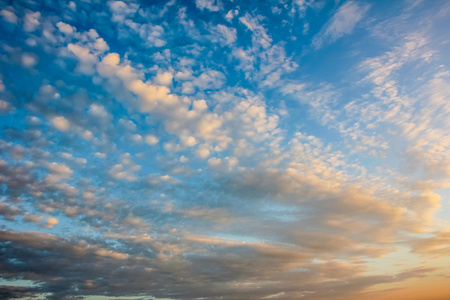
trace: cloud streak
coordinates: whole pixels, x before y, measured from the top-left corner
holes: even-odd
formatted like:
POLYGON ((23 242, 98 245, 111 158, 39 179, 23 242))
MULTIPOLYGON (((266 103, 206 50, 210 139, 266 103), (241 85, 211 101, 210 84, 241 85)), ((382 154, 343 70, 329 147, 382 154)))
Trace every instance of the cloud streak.
POLYGON ((353 1, 348 1, 338 8, 336 12, 324 26, 318 34, 314 38, 312 42, 312 46, 316 49, 318 49, 329 44, 333 43, 337 40, 345 35, 351 34, 356 26, 365 16, 369 10, 370 6, 366 4, 361 5, 353 1))

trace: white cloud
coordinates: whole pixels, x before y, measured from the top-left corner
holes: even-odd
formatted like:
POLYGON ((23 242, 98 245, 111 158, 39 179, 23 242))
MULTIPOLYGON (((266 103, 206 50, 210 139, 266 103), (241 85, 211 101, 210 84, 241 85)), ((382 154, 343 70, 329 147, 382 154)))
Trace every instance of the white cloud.
POLYGON ((112 21, 122 23, 130 16, 136 13, 139 7, 139 5, 134 3, 131 3, 127 4, 122 1, 108 1, 108 7, 109 5, 111 11, 113 12, 112 21))
POLYGON ((66 166, 67 165, 55 163, 53 162, 48 165, 48 169, 53 173, 58 175, 62 178, 66 179, 70 178, 73 173, 73 170, 66 166))
POLYGON ((106 158, 106 154, 104 153, 96 152, 95 155, 96 157, 104 159, 102 158, 106 158))
POLYGON ((95 137, 94 136, 92 132, 88 130, 84 130, 81 134, 82 137, 87 140, 91 140, 95 137))
POLYGON ((131 136, 132 141, 136 143, 141 143, 143 142, 143 138, 142 136, 138 134, 135 134, 131 136))
POLYGON ((38 60, 35 55, 28 53, 23 53, 21 58, 21 62, 23 66, 27 68, 31 68, 35 66, 37 64, 38 60))
POLYGON ((24 18, 24 30, 29 32, 33 32, 34 31, 39 27, 40 23, 39 19, 41 16, 40 12, 36 12, 32 13, 27 13, 24 18))
POLYGON ((231 22, 233 18, 239 14, 239 11, 237 10, 231 10, 225 15, 225 19, 227 19, 227 21, 231 22))
POLYGON ((173 74, 169 72, 161 72, 163 73, 158 73, 154 80, 156 84, 167 86, 173 85, 172 84, 173 78, 173 74))
POLYGON ((101 121, 102 122, 108 122, 112 117, 106 110, 102 105, 93 103, 95 104, 91 104, 89 110, 88 109, 88 114, 92 116, 96 119, 101 121))
POLYGON ((53 117, 52 120, 51 119, 53 125, 60 131, 66 131, 68 130, 70 126, 70 122, 68 120, 61 116, 57 116, 59 117, 53 117))
POLYGON ((188 147, 191 147, 197 144, 197 140, 192 136, 190 136, 182 140, 182 144, 183 144, 188 147))
POLYGON ((202 9, 200 10, 206 9, 210 11, 219 11, 219 9, 218 0, 196 0, 195 2, 198 9, 202 9))
POLYGON ((164 29, 162 26, 158 25, 153 25, 155 26, 148 26, 146 39, 150 46, 157 47, 161 47, 165 46, 167 42, 163 39, 164 33, 164 29))
POLYGON ((6 21, 10 23, 17 24, 17 21, 18 19, 14 12, 11 11, 6 9, 2 9, 0 12, 0 14, 3 18, 6 21))
POLYGON ((213 35, 213 39, 217 39, 222 45, 230 45, 234 43, 236 41, 237 37, 237 30, 234 28, 228 27, 221 24, 219 24, 219 25, 211 27, 211 34, 213 35))
POLYGON ((179 161, 182 163, 186 163, 190 161, 189 158, 188 158, 183 155, 183 156, 180 157, 179 161))
POLYGON ((103 38, 97 38, 95 42, 94 47, 95 49, 101 52, 104 52, 109 50, 109 46, 107 44, 104 40, 103 38))
POLYGON ((56 218, 50 217, 51 218, 47 218, 46 224, 45 227, 50 229, 57 225, 59 222, 60 221, 56 218))
POLYGON ((98 60, 96 56, 91 53, 89 48, 70 43, 67 47, 69 51, 73 53, 79 60, 80 62, 77 67, 77 70, 85 74, 93 74, 94 72, 94 67, 98 60))
POLYGON ((264 49, 268 48, 271 44, 272 42, 272 38, 268 35, 267 31, 264 27, 264 26, 260 24, 260 18, 257 16, 253 16, 248 13, 247 12, 244 16, 239 18, 239 21, 242 23, 249 29, 253 32, 252 40, 255 45, 258 45, 264 49))
POLYGON ((135 131, 137 128, 136 124, 133 121, 122 118, 119 120, 119 124, 125 128, 130 131, 135 131))
POLYGON ((65 34, 69 35, 73 33, 75 28, 70 25, 62 22, 59 22, 55 25, 58 27, 59 31, 65 34))
POLYGON ((369 5, 363 4, 359 4, 353 1, 350 1, 343 4, 328 22, 324 26, 321 30, 314 38, 312 42, 313 47, 317 49, 327 44, 331 44, 344 35, 352 33, 356 25, 363 19, 370 7, 369 5))
POLYGON ((119 64, 120 62, 120 56, 116 53, 109 53, 109 54, 105 56, 102 60, 102 64, 103 63, 109 66, 115 66, 119 64))
POLYGON ((203 145, 201 145, 196 151, 195 153, 198 157, 203 159, 207 158, 210 154, 210 151, 207 146, 203 145))
POLYGON ((135 172, 139 171, 141 168, 141 166, 133 163, 130 158, 124 157, 123 156, 122 162, 121 164, 117 164, 112 167, 109 171, 109 175, 114 178, 118 180, 125 180, 131 182, 135 181, 139 178, 135 175, 135 172))

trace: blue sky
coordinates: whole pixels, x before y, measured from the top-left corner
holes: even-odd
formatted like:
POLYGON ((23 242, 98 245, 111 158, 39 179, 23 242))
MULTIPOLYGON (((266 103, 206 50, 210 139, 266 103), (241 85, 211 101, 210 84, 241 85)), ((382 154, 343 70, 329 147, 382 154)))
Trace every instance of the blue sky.
POLYGON ((0 1, 0 270, 0 297, 16 299, 448 299, 450 223, 450 113, 449 26, 450 4, 446 1, 275 1, 200 0, 190 1, 23 1, 0 1))

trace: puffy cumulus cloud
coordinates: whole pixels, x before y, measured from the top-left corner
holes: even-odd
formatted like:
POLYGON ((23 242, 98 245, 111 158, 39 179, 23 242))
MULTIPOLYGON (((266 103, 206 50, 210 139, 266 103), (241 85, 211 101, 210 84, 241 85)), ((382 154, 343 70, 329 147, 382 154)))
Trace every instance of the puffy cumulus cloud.
POLYGON ((27 213, 23 216, 23 220, 26 222, 38 223, 39 222, 43 219, 43 216, 41 216, 35 215, 31 213, 27 213))
POLYGON ((15 218, 16 217, 21 214, 21 210, 19 207, 15 206, 11 206, 8 204, 4 202, 0 202, 0 215, 3 215, 4 218, 9 221, 13 221, 15 218))
POLYGON ((140 170, 141 166, 133 163, 127 159, 123 159, 122 163, 114 165, 109 171, 110 176, 116 179, 122 180, 133 181, 137 180, 138 178, 135 174, 135 172, 140 170))
POLYGON ((16 15, 13 11, 6 9, 2 9, 0 12, 0 14, 4 20, 10 23, 16 24, 18 20, 17 16, 16 15))
POLYGON ((60 176, 63 178, 71 178, 69 177, 73 174, 73 170, 72 170, 68 167, 62 164, 54 163, 52 163, 48 165, 48 168, 51 172, 60 176))
POLYGON ((67 131, 70 127, 70 122, 65 118, 61 116, 56 116, 58 117, 53 117, 51 120, 54 127, 60 131, 67 131))
POLYGON ((28 53, 23 53, 21 57, 21 62, 23 66, 27 68, 31 68, 35 66, 38 62, 38 60, 36 56, 32 54, 28 53))
POLYGON ((142 82, 141 80, 136 80, 129 83, 128 87, 130 91, 138 95, 141 100, 141 109, 144 111, 150 111, 158 105, 165 106, 171 106, 177 104, 178 101, 175 95, 170 94, 170 90, 166 87, 162 86, 156 86, 142 82))
MULTIPOLYGON (((99 56, 103 54, 104 52, 109 50, 109 47, 103 38, 99 37, 98 33, 93 29, 88 30, 90 31, 75 34, 78 39, 78 43, 67 42, 67 48, 68 52, 72 54, 78 60, 77 71, 83 74, 94 74, 95 70, 95 67, 99 60, 99 56)), ((73 26, 60 22, 56 24, 60 31, 66 35, 72 35, 76 30, 73 26)), ((66 37, 65 39, 72 40, 66 37)))
POLYGON ((179 102, 178 97, 170 93, 170 89, 167 86, 153 85, 149 82, 143 82, 140 78, 141 76, 136 69, 135 69, 126 62, 120 64, 120 56, 116 53, 108 53, 97 66, 99 74, 107 78, 111 78, 115 77, 121 80, 126 88, 131 92, 138 96, 140 101, 140 109, 144 112, 148 112, 160 107, 165 107, 176 106, 179 102))
POLYGON ((164 28, 158 25, 154 25, 156 26, 149 26, 147 30, 148 31, 146 39, 148 44, 151 46, 157 47, 161 47, 165 46, 167 42, 164 39, 164 28))
POLYGON ((187 69, 182 72, 178 72, 175 77, 177 79, 181 81, 186 81, 182 85, 182 94, 194 94, 198 90, 202 91, 207 90, 217 90, 221 88, 225 84, 226 80, 225 76, 221 72, 214 70, 205 70, 196 77, 191 74, 187 69))
POLYGON ((122 1, 108 1, 108 5, 113 14, 111 20, 115 22, 119 22, 123 23, 129 15, 130 16, 131 16, 136 13, 139 6, 138 4, 132 3, 127 4, 122 1))
POLYGON ((207 146, 203 145, 201 145, 196 151, 196 155, 200 158, 206 159, 204 158, 206 158, 210 155, 210 151, 207 146))
POLYGON ((211 11, 219 11, 220 8, 219 5, 220 2, 217 0, 195 0, 195 3, 198 9, 203 10, 205 9, 211 11))
POLYGON ((156 84, 168 86, 172 84, 173 76, 173 74, 169 72, 164 72, 162 73, 158 73, 158 74, 155 79, 155 82, 156 84))
POLYGON ((80 63, 77 68, 82 73, 88 74, 92 74, 94 71, 94 66, 97 61, 97 59, 95 55, 91 54, 88 48, 74 44, 69 44, 67 47, 69 51, 73 53, 80 61, 80 63))
POLYGON ((202 73, 196 78, 191 82, 193 86, 203 90, 209 89, 213 89, 214 90, 219 89, 224 85, 225 81, 225 77, 221 72, 214 70, 206 70, 206 71, 202 73))
MULTIPOLYGON (((176 133, 186 143, 191 144, 195 135, 191 138, 187 135, 187 129, 196 130, 191 127, 197 127, 196 134, 203 138, 207 138, 213 135, 214 130, 220 128, 221 122, 220 118, 215 114, 208 113, 206 102, 200 100, 192 102, 192 109, 189 108, 190 103, 189 99, 179 97, 171 92, 170 88, 165 86, 154 85, 148 81, 144 82, 139 78, 141 77, 138 71, 125 62, 121 64, 119 55, 115 53, 110 53, 102 59, 97 68, 99 73, 107 78, 116 77, 120 79, 129 91, 138 96, 139 102, 139 109, 143 112, 151 112, 156 113, 166 118, 165 125, 166 129, 172 133, 176 133)), ((194 79, 193 83, 197 87, 204 89, 216 89, 223 85, 223 74, 217 71, 211 70, 204 72, 198 77, 194 79)), ((160 81, 159 76, 156 76, 156 82, 160 81)))
POLYGON ((46 224, 45 227, 50 229, 52 228, 59 223, 58 219, 56 218, 51 217, 46 220, 46 224))
POLYGON ((24 18, 24 30, 30 32, 34 31, 39 27, 40 23, 39 19, 41 16, 40 12, 29 12, 31 13, 27 13, 24 18))
POLYGON ((157 137, 153 135, 146 135, 145 138, 145 142, 150 145, 154 145, 158 143, 159 141, 158 137, 157 137))
MULTIPOLYGON (((68 35, 72 34, 74 32, 74 28, 70 25, 62 22, 58 22, 56 25, 60 32, 61 32, 68 35)), ((69 49, 70 51, 70 48, 69 49)))
POLYGON ((90 108, 89 106, 88 114, 90 115, 97 120, 99 120, 104 123, 109 121, 112 117, 111 116, 102 105, 98 104, 91 104, 90 108))
MULTIPOLYGON (((109 1, 108 4, 112 13, 111 20, 119 25, 117 29, 119 39, 124 40, 129 40, 134 37, 142 40, 145 45, 150 48, 157 47, 162 47, 168 43, 165 39, 165 30, 163 26, 159 25, 154 25, 139 18, 134 18, 138 15, 139 4, 135 3, 125 3, 121 1, 109 1)), ((160 12, 152 17, 162 17, 173 4, 170 0, 160 12)), ((141 8, 140 13, 146 15, 148 13, 144 12, 141 8)))

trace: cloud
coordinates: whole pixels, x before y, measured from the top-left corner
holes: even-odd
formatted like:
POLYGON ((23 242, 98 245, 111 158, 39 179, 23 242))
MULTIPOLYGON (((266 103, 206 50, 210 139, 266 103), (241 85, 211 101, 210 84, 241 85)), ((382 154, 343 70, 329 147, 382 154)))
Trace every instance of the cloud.
POLYGON ((39 19, 41 16, 40 12, 29 12, 31 13, 27 13, 24 18, 24 30, 29 32, 33 32, 34 31, 39 27, 40 23, 39 19))
MULTIPOLYGON (((68 24, 61 22, 59 22, 55 25, 58 27, 59 31, 65 34, 69 35, 73 33, 74 32, 74 28, 68 24)), ((69 49, 70 51, 70 48, 69 49)))
POLYGON ((31 297, 68 300, 99 295, 112 298, 237 299, 362 299, 394 297, 413 282, 422 292, 431 280, 446 286, 444 256, 448 246, 447 228, 440 216, 445 215, 449 172, 449 73, 445 64, 445 38, 432 30, 447 18, 446 5, 439 3, 406 7, 399 5, 386 17, 384 2, 370 4, 344 2, 336 9, 319 1, 299 1, 249 5, 236 1, 196 1, 196 7, 177 1, 141 4, 127 1, 108 1, 108 9, 100 11, 99 3, 85 1, 50 4, 25 2, 1 8, 15 14, 17 27, 2 14, 5 35, 1 36, 0 110, 5 113, 0 130, 0 185, 2 190, 0 213, 4 222, 0 235, 2 278, 11 285, 0 290, 3 297, 31 297), (329 58, 340 63, 328 66, 319 49, 347 35, 349 43, 339 43, 329 58), (373 25, 368 36, 350 35, 365 18, 373 25), (322 29, 312 42, 304 28, 322 29), (18 280, 31 280, 27 288, 14 287, 18 280))
POLYGON ((156 136, 152 135, 147 135, 145 138, 145 142, 150 145, 154 145, 158 143, 159 141, 159 140, 156 136))
POLYGON ((34 215, 30 213, 26 213, 23 217, 23 220, 26 222, 38 223, 39 222, 44 218, 41 216, 34 215))
POLYGON ((4 115, 8 113, 10 111, 11 107, 9 103, 3 100, 0 100, 0 112, 4 115))
POLYGON ((70 177, 73 173, 73 171, 65 165, 56 163, 52 163, 48 165, 48 169, 52 172, 56 174, 57 174, 63 178, 70 178, 70 177))
POLYGON ((2 202, 0 202, 0 215, 4 215, 3 216, 6 220, 13 221, 17 215, 18 216, 21 212, 21 210, 16 206, 11 206, 6 203, 2 202))
POLYGON ((239 18, 239 21, 243 24, 250 30, 254 33, 252 39, 253 42, 263 48, 267 48, 271 45, 272 41, 272 38, 267 34, 267 30, 261 25, 258 17, 255 17, 247 13, 244 16, 239 18))
POLYGON ((61 131, 66 131, 68 130, 70 126, 70 122, 65 118, 61 116, 57 116, 59 117, 54 117, 52 118, 52 122, 53 124, 56 128, 57 129, 61 131))
POLYGON ((351 34, 358 23, 364 18, 368 11, 370 7, 369 5, 361 5, 353 1, 349 1, 344 3, 324 26, 318 34, 313 38, 312 45, 316 50, 326 45, 333 43, 338 39, 347 34, 351 34))
POLYGON ((46 222, 46 223, 45 227, 50 229, 52 228, 59 223, 58 219, 56 218, 48 218, 46 222))
POLYGON ((162 73, 158 73, 158 74, 155 79, 155 83, 162 85, 168 86, 172 84, 173 77, 172 73, 168 72, 164 72, 162 73))
POLYGON ((92 54, 90 52, 89 48, 84 47, 74 44, 68 44, 67 48, 71 52, 80 60, 80 64, 77 67, 78 71, 85 74, 92 74, 94 71, 94 66, 97 61, 97 58, 92 54))
POLYGON ((39 289, 35 288, 25 287, 13 286, 3 285, 1 286, 0 287, 0 297, 4 298, 5 299, 18 299, 26 297, 34 297, 39 291, 39 289))
POLYGON ((206 9, 210 11, 219 11, 220 7, 219 8, 220 2, 217 0, 195 0, 195 3, 198 9, 202 10, 206 9))
POLYGON ((137 10, 139 6, 139 5, 132 3, 128 5, 122 1, 108 1, 108 5, 113 13, 112 20, 114 22, 124 22, 127 17, 134 14, 137 10))
POLYGON ((112 117, 111 116, 102 105, 98 104, 91 104, 90 108, 89 106, 88 114, 90 115, 97 120, 104 123, 109 121, 112 117))
POLYGON ((0 14, 4 20, 10 23, 16 24, 18 19, 14 12, 6 9, 2 9, 0 12, 0 14))
POLYGON ((415 253, 419 253, 423 255, 430 256, 440 256, 445 255, 449 249, 450 233, 448 230, 443 230, 441 231, 433 232, 433 236, 425 238, 418 239, 411 242, 412 243, 412 247, 411 251, 415 253))
POLYGON ((237 38, 237 32, 235 28, 231 28, 220 24, 219 25, 211 27, 211 35, 212 33, 214 39, 216 39, 223 45, 229 45, 234 44, 237 38))
POLYGON ((35 66, 37 64, 38 60, 35 56, 29 53, 23 53, 21 59, 22 64, 24 67, 31 68, 35 66))
POLYGON ((183 240, 185 249, 180 249, 181 245, 169 240, 165 241, 158 241, 147 235, 117 235, 111 236, 121 243, 123 250, 130 249, 130 253, 110 249, 104 244, 91 241, 89 247, 85 241, 66 240, 53 235, 34 232, 21 233, 3 230, 0 234, 0 239, 8 256, 22 263, 24 267, 2 259, 5 275, 10 279, 21 275, 25 279, 31 278, 41 283, 35 292, 47 291, 52 293, 50 299, 61 299, 70 295, 83 295, 103 290, 118 296, 134 295, 149 292, 157 297, 163 296, 165 292, 160 292, 161 285, 178 293, 174 298, 195 299, 201 295, 212 298, 222 294, 226 290, 230 290, 229 296, 234 298, 240 295, 257 295, 262 298, 284 291, 288 297, 306 293, 316 298, 325 297, 329 298, 338 295, 356 295, 365 287, 375 284, 395 282, 423 276, 435 270, 434 268, 421 268, 405 270, 393 276, 358 276, 363 271, 361 266, 352 265, 337 261, 331 261, 312 264, 307 263, 310 254, 289 246, 281 246, 262 243, 246 243, 214 237, 206 237, 193 234, 185 234, 183 240), (233 283, 236 277, 246 280, 250 278, 257 283, 266 283, 262 288, 255 285, 244 286, 233 283), (288 277, 288 284, 272 283, 266 280, 275 275, 288 277), (197 252, 200 245, 212 245, 216 248, 207 252, 197 252), (189 260, 179 257, 180 251, 189 249, 191 253, 189 260), (222 281, 221 285, 214 282, 211 274, 222 281), (334 279, 345 278, 347 283, 343 284, 334 279), (50 262, 58 268, 44 268, 50 262), (151 285, 143 285, 151 279, 157 281, 151 285), (42 260, 32 259, 40 252, 42 260), (190 274, 190 280, 183 280, 184 274, 190 274), (328 279, 326 283, 321 283, 321 278, 328 279), (117 272, 121 274, 120 281, 116 277, 117 272), (141 267, 136 267, 137 262, 141 267), (294 282, 298 283, 293 287, 294 282))

